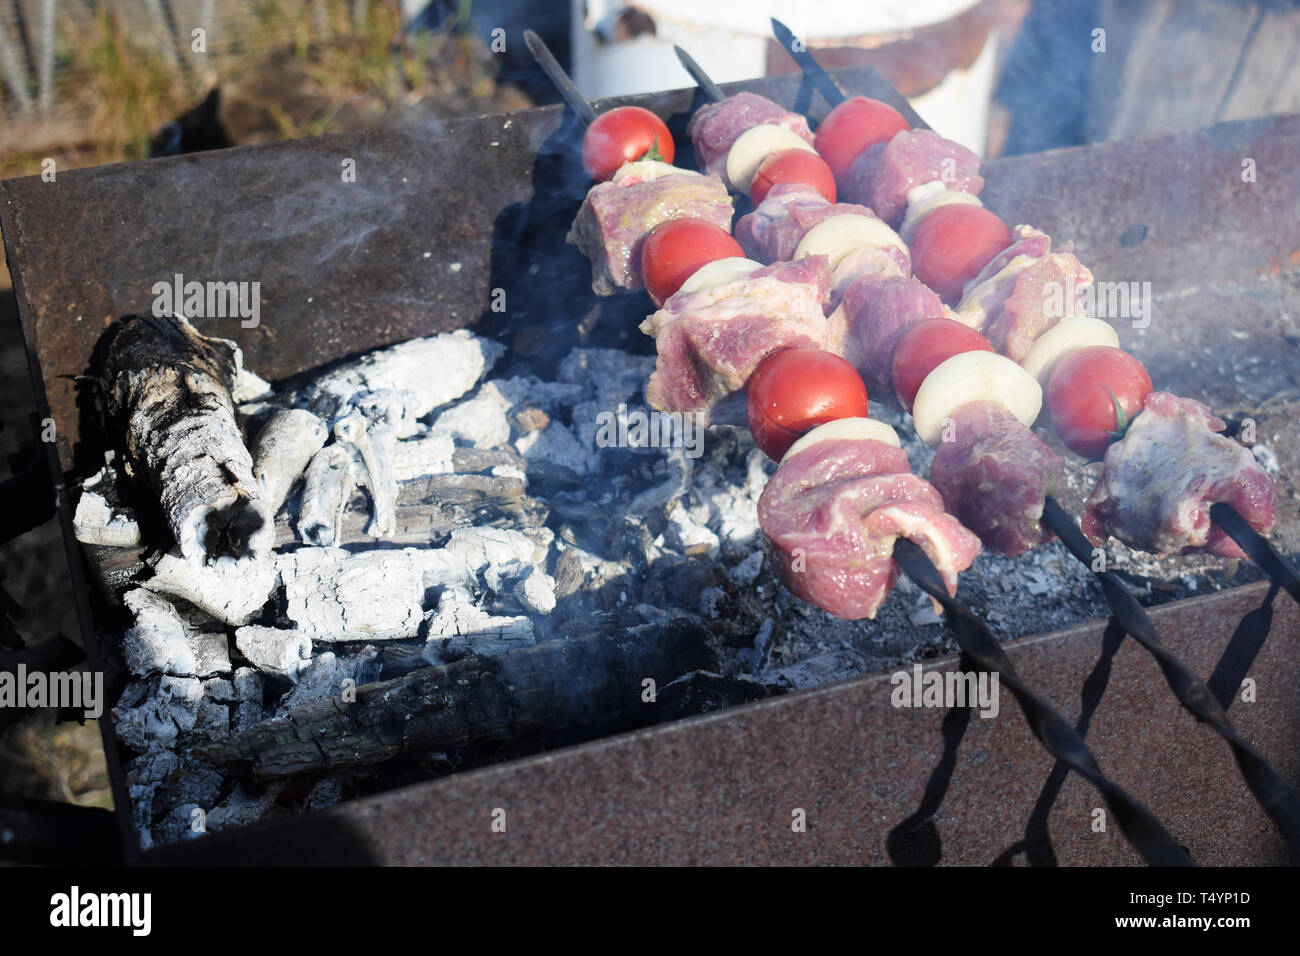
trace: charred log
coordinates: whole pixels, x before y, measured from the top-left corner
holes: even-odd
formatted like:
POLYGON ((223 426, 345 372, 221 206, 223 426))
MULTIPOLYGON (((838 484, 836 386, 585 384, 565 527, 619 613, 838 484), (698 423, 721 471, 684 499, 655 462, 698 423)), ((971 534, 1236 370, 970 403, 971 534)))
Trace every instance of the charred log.
POLYGON ((204 337, 185 318, 144 315, 126 319, 111 344, 105 370, 109 412, 118 420, 124 436, 127 472, 155 494, 182 556, 193 563, 222 558, 263 558, 269 553, 273 535, 272 516, 253 474, 252 460, 237 423, 231 392, 243 362, 236 346, 227 340, 204 337))
POLYGON ((512 740, 554 732, 612 731, 659 722, 661 715, 645 680, 662 688, 685 673, 717 665, 703 629, 684 618, 662 627, 548 642, 492 660, 473 655, 446 665, 418 669, 398 678, 357 687, 353 702, 342 691, 319 703, 261 723, 231 738, 199 748, 200 753, 219 766, 246 763, 257 778, 279 778, 311 771, 378 764, 399 754, 459 748, 482 742, 512 740))

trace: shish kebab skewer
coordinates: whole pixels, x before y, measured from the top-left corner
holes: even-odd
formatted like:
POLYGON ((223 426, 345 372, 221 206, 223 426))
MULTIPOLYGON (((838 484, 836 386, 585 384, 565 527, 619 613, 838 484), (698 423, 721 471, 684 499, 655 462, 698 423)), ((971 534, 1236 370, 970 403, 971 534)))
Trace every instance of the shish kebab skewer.
MULTIPOLYGON (((1278 554, 1268 541, 1253 528, 1248 520, 1239 516, 1239 520, 1228 520, 1232 527, 1231 539, 1244 539, 1239 543, 1246 554, 1264 569, 1275 582, 1300 600, 1300 577, 1287 561, 1278 554)), ((799 65, 834 106, 846 100, 844 94, 785 25, 772 18, 773 35, 786 47, 799 65)), ((1061 340, 1070 338, 1070 331, 1085 328, 1071 321, 1069 331, 1055 327, 1061 330, 1046 351, 1050 357, 1059 357, 1063 349, 1061 340)), ((1213 514, 1225 515, 1234 509, 1227 503, 1217 503, 1210 508, 1213 514)), ((1044 363, 1044 356, 1032 354, 1023 357, 1025 364, 1033 369, 1034 362, 1044 363)), ((967 289, 968 294, 977 282, 973 279, 967 289)), ((1100 324, 1098 320, 1085 320, 1088 325, 1100 324)), ((1054 520, 1064 511, 1058 508, 1054 520)), ((909 223, 904 223, 903 229, 907 233, 909 223)), ((1040 335, 1037 345, 1047 335, 1040 335)), ((912 223, 912 232, 917 224, 912 223)))
MULTIPOLYGON (((1254 793, 1291 844, 1300 849, 1300 801, 1267 761, 1235 731, 1221 706, 1205 684, 1162 646, 1144 610, 1113 573, 1103 571, 1097 574, 1115 617, 1157 660, 1168 683, 1182 704, 1200 720, 1208 723, 1229 742, 1242 773, 1254 793)), ((1234 538, 1241 537, 1244 548, 1280 583, 1295 582, 1294 573, 1283 560, 1228 504, 1216 503, 1210 509, 1215 520, 1224 519, 1234 538)), ((1065 542, 1070 552, 1091 568, 1093 552, 1073 521, 1050 495, 1044 496, 1043 519, 1065 542)), ((1080 343, 1055 343, 1046 351, 1059 353, 1049 357, 1036 356, 1041 366, 1080 343)), ((967 364, 991 365, 997 362, 972 354, 967 364)), ((1026 365, 1035 361, 1034 349, 1029 349, 1026 365)), ((1102 323, 1086 318, 1080 322, 1102 323)), ((819 69, 809 56, 813 69, 819 69)), ((894 368, 897 380, 897 356, 894 368)), ((910 405, 910 395, 904 402, 910 405)))
POLYGON ((678 220, 688 220, 686 244, 698 240, 726 246, 740 256, 739 246, 730 237, 733 203, 721 178, 673 166, 676 151, 670 131, 658 116, 640 107, 618 107, 597 116, 536 34, 525 30, 525 40, 532 55, 586 127, 582 142, 582 165, 596 183, 588 191, 566 239, 586 255, 592 265, 592 289, 600 295, 645 288, 658 305, 681 283, 663 292, 661 281, 643 271, 643 251, 651 234, 678 220))
MULTIPOLYGON (((862 487, 853 494, 852 510, 860 510, 866 501, 878 506, 861 522, 864 526, 884 515, 884 521, 901 524, 919 517, 908 512, 916 504, 908 499, 931 489, 923 482, 905 493, 887 485, 916 479, 906 473, 906 458, 897 448, 897 439, 888 427, 868 419, 842 419, 812 431, 786 450, 782 464, 793 459, 802 470, 792 478, 779 473, 763 494, 768 526, 784 521, 787 534, 783 544, 799 541, 817 549, 825 515, 836 510, 838 502, 820 501, 811 509, 813 524, 807 523, 810 509, 797 506, 800 495, 817 494, 828 479, 862 487), (855 468, 850 454, 841 446, 853 446, 852 437, 865 438, 857 447, 870 447, 871 464, 855 468), (901 460, 891 465, 884 461, 891 453, 901 460), (897 494, 900 500, 891 502, 891 494, 897 494)), ((1123 831, 1149 862, 1190 863, 1183 848, 1171 845, 1169 836, 1156 819, 1102 774, 1082 740, 1065 719, 1021 683, 1010 662, 982 622, 951 598, 955 569, 941 573, 926 550, 944 551, 934 541, 943 537, 936 533, 926 538, 928 549, 900 533, 895 537, 891 559, 873 563, 878 567, 901 568, 945 608, 963 651, 980 666, 1000 673, 1022 706, 1033 732, 1049 751, 1095 784, 1114 811, 1124 816, 1123 831)), ((832 576, 822 583, 832 591, 877 589, 880 582, 864 567, 865 578, 832 576)), ((679 59, 705 92, 716 101, 723 98, 719 89, 687 53, 676 47, 679 59)), ((781 562, 788 554, 784 548, 774 547, 774 556, 781 562)), ((756 403, 750 398, 751 428, 756 403)), ((771 361, 778 362, 790 352, 780 352, 771 361)))

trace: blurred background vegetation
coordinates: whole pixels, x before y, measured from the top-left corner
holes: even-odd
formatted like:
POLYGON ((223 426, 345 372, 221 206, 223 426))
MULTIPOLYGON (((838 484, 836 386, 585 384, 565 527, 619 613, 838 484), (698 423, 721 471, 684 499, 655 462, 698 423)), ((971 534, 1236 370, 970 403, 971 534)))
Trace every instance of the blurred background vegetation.
MULTIPOLYGON (((473 3, 464 0, 449 8, 435 29, 410 30, 398 0, 257 0, 251 3, 218 3, 213 0, 22 0, 0 8, 0 178, 39 172, 42 158, 53 157, 59 169, 148 157, 160 128, 192 111, 218 86, 221 102, 213 104, 232 145, 312 135, 425 116, 516 109, 531 105, 525 93, 498 81, 498 61, 481 37, 467 28, 473 3)), ((187 119, 194 124, 204 119, 201 109, 187 119)))

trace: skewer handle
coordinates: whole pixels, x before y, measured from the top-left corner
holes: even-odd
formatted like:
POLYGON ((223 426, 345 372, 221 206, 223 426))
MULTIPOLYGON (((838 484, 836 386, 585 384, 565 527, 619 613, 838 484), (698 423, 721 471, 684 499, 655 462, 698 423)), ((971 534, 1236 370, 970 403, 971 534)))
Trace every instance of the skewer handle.
POLYGON ((1047 751, 1089 781, 1100 793, 1128 840, 1149 864, 1164 866, 1192 866, 1188 853, 1168 832, 1151 811, 1103 774, 1094 757, 1075 728, 1045 700, 1024 685, 1002 648, 980 619, 949 596, 938 571, 920 547, 905 538, 898 538, 895 544, 893 558, 921 589, 940 602, 960 648, 979 668, 999 674, 999 681, 1009 689, 1019 704, 1031 731, 1047 751))
POLYGON ((589 126, 595 119, 596 115, 586 100, 560 65, 542 39, 533 30, 524 30, 525 43, 534 59, 556 88, 566 103, 575 113, 585 126, 589 126))
POLYGON ((726 95, 691 55, 678 45, 674 45, 673 49, 679 61, 709 100, 716 103, 725 99, 726 95))
MULTIPOLYGON (((1236 731, 1222 705, 1202 680, 1162 644, 1146 611, 1117 576, 1110 571, 1095 572, 1101 584, 1113 616, 1128 633, 1155 658, 1169 687, 1184 708, 1227 741, 1248 787, 1293 848, 1300 852, 1300 799, 1265 757, 1236 731)), ((1073 519, 1054 498, 1048 496, 1045 501, 1043 519, 1079 561, 1091 568, 1092 548, 1073 519)), ((1244 524, 1244 520, 1227 506, 1231 516, 1244 524)))
POLYGON ((1214 503, 1210 509, 1211 519, 1230 536, 1254 563, 1267 573, 1274 582, 1300 602, 1300 575, 1290 563, 1232 507, 1225 503, 1214 503))
POLYGON ((789 52, 801 69, 805 76, 809 78, 832 106, 836 106, 845 101, 846 97, 832 78, 821 66, 805 46, 786 25, 773 16, 770 20, 774 35, 780 44, 789 52))

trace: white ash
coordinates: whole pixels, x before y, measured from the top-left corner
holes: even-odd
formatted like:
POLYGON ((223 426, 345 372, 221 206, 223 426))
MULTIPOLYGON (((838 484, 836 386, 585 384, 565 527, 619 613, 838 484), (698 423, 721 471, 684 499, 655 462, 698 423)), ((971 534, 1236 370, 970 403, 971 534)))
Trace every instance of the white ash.
POLYGON ((342 699, 362 685, 373 681, 379 671, 375 665, 378 655, 376 648, 368 645, 358 652, 342 658, 331 650, 317 656, 300 671, 297 682, 277 704, 275 717, 283 717, 293 710, 302 708, 329 698, 342 699))
POLYGON ((275 561, 286 598, 286 615, 301 633, 317 641, 391 640, 416 637, 424 615, 427 590, 472 581, 472 573, 461 555, 450 549, 380 549, 353 553, 339 549, 300 548, 292 552, 277 554, 275 561))
POLYGON ((440 598, 436 609, 428 613, 421 631, 426 643, 424 657, 432 664, 442 663, 448 654, 472 651, 489 654, 505 653, 534 643, 533 624, 527 616, 500 616, 491 614, 478 606, 467 589, 457 587, 446 590, 440 598))
POLYGON ((153 567, 153 575, 140 583, 151 591, 187 601, 225 624, 238 626, 247 623, 256 616, 267 602, 276 583, 276 570, 273 560, 248 558, 239 559, 223 558, 209 564, 194 564, 173 551, 161 556, 153 567))
POLYGON ((279 511, 290 491, 317 452, 324 446, 329 434, 329 426, 321 418, 303 409, 278 409, 270 413, 252 445, 253 473, 261 485, 263 496, 273 514, 279 511))
POLYGON ((114 722, 119 738, 134 751, 141 753, 170 749, 180 735, 194 730, 203 696, 203 686, 197 678, 181 678, 164 675, 141 683, 137 691, 129 697, 125 692, 123 698, 134 702, 125 706, 120 702, 113 710, 114 722))
POLYGON ((552 420, 542 428, 520 436, 513 445, 529 465, 544 463, 570 470, 575 475, 583 477, 596 473, 599 469, 599 459, 582 445, 569 427, 557 421, 552 420))
POLYGON ((552 612, 556 606, 555 581, 544 569, 551 538, 549 530, 541 540, 511 529, 471 528, 453 530, 445 549, 462 557, 471 573, 481 578, 485 587, 493 591, 510 593, 524 610, 534 614, 546 615, 552 612))
POLYGON ((302 402, 329 420, 337 414, 341 404, 357 393, 397 390, 408 392, 413 397, 408 413, 418 419, 468 393, 504 353, 504 346, 463 329, 453 332, 412 340, 369 353, 326 374, 311 384, 302 395, 302 402))
POLYGON ((296 680, 300 670, 311 660, 313 644, 310 637, 298 631, 288 629, 250 625, 237 629, 235 644, 240 653, 259 670, 280 677, 296 680))
POLYGON ((706 526, 697 521, 680 500, 675 500, 668 511, 668 528, 664 540, 676 550, 689 555, 702 555, 712 561, 718 558, 720 551, 720 542, 718 536, 706 526))
POLYGON ((353 457, 348 448, 341 445, 327 445, 313 457, 307 466, 296 527, 300 538, 309 544, 325 547, 331 547, 340 543, 343 516, 355 484, 353 457))
POLYGON ((397 439, 395 431, 386 424, 368 424, 364 416, 354 411, 340 419, 334 424, 333 433, 337 441, 354 449, 359 456, 362 464, 359 474, 360 482, 370 494, 373 518, 367 528, 367 534, 380 539, 392 536, 396 530, 397 482, 393 472, 393 458, 397 439))
POLYGON ((765 558, 764 552, 756 549, 739 563, 728 570, 728 575, 734 584, 743 587, 747 587, 753 584, 763 569, 765 558))
POLYGON ((502 391, 495 381, 488 381, 483 384, 473 398, 460 402, 440 413, 434 420, 430 430, 431 435, 449 437, 460 443, 479 448, 492 448, 504 445, 510 440, 511 426, 507 416, 514 404, 502 391))
POLYGON ((669 476, 665 481, 636 495, 628 505, 627 510, 630 515, 643 515, 653 512, 661 512, 686 491, 693 472, 692 461, 682 448, 673 448, 666 451, 665 460, 669 476))
POLYGON ((394 447, 393 468, 394 478, 400 483, 431 475, 446 474, 454 471, 455 441, 450 435, 425 434, 411 439, 398 441, 394 447))
POLYGON ((143 588, 136 588, 123 596, 122 601, 135 617, 135 622, 122 637, 122 655, 131 674, 142 676, 161 673, 180 678, 205 678, 230 672, 230 653, 225 634, 217 631, 204 631, 181 617, 167 599, 143 588))
POLYGON ((235 354, 236 371, 231 392, 232 401, 235 405, 242 406, 267 398, 272 392, 271 384, 243 366, 243 358, 242 351, 233 343, 235 354))
POLYGON ((642 393, 655 364, 654 356, 639 356, 614 349, 576 349, 565 358, 560 367, 559 377, 562 382, 578 385, 586 397, 573 406, 572 421, 577 439, 593 455, 600 453, 595 438, 601 426, 601 414, 616 414, 620 404, 629 404, 642 393))
POLYGON ((161 672, 176 676, 194 676, 197 665, 196 655, 187 637, 185 626, 170 603, 164 598, 144 589, 136 588, 124 596, 124 603, 134 616, 134 624, 124 634, 122 649, 127 668, 139 677, 161 672))
POLYGON ((366 418, 371 425, 384 425, 392 429, 399 440, 414 436, 423 430, 415 411, 420 407, 420 399, 412 392, 405 389, 389 388, 357 394, 351 400, 352 407, 366 418))
POLYGON ((230 724, 232 731, 238 732, 251 726, 263 718, 263 683, 259 672, 250 666, 236 669, 231 679, 213 678, 203 682, 203 692, 206 700, 226 706, 230 713, 230 724))
POLYGON ((138 547, 141 543, 141 533, 135 513, 130 509, 118 503, 116 490, 117 470, 107 463, 102 469, 82 484, 73 522, 75 536, 81 543, 126 548, 138 547))

